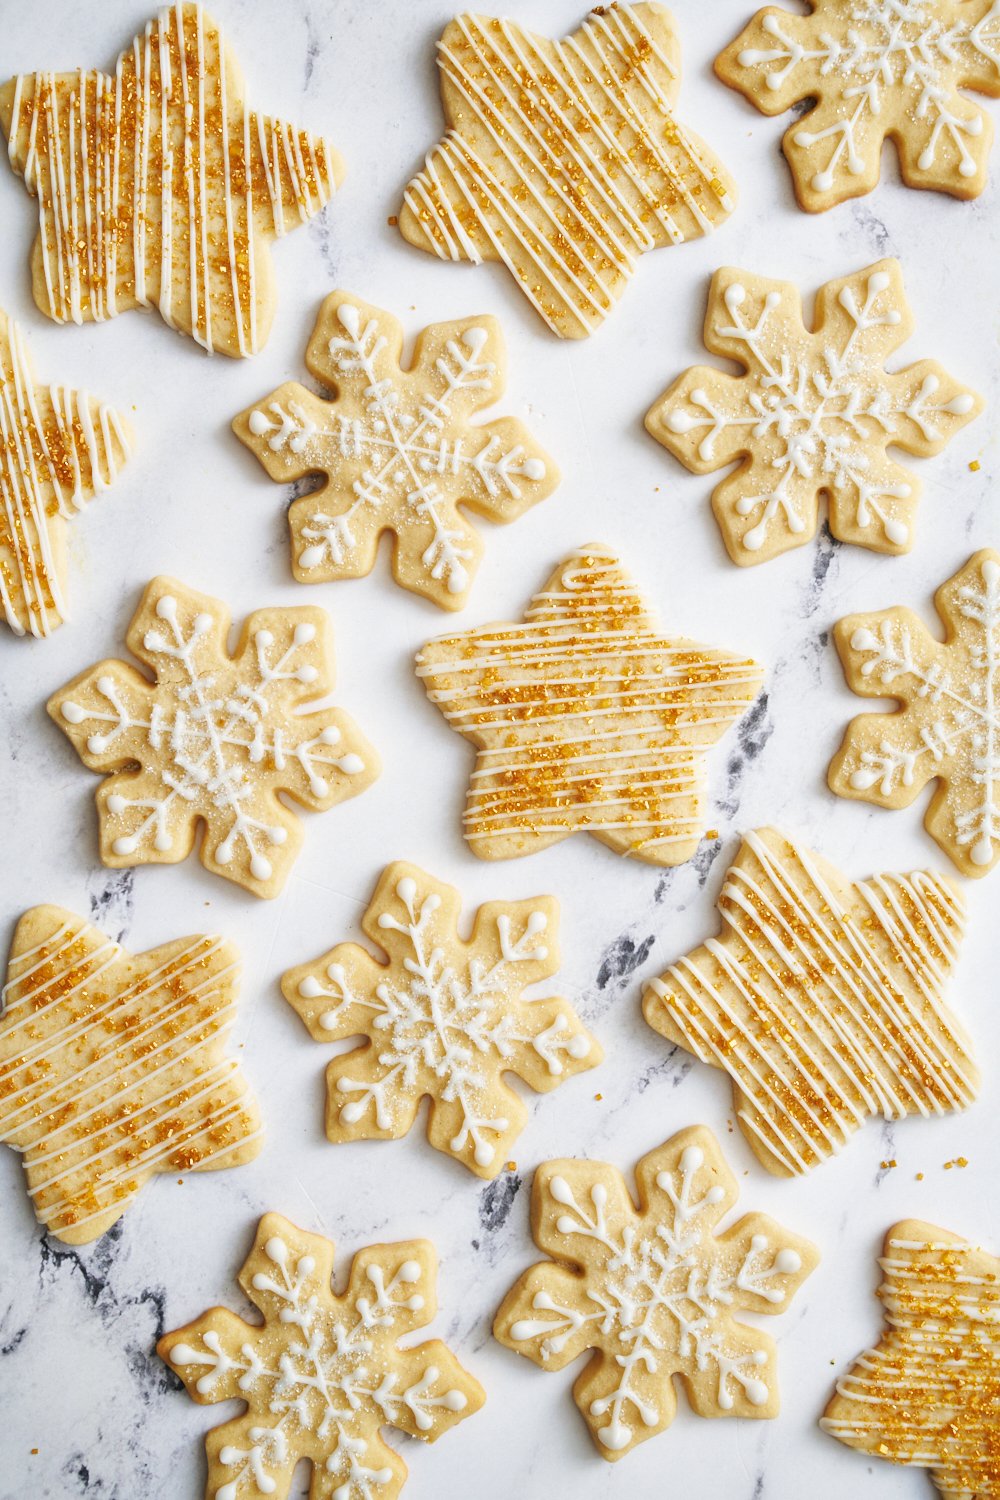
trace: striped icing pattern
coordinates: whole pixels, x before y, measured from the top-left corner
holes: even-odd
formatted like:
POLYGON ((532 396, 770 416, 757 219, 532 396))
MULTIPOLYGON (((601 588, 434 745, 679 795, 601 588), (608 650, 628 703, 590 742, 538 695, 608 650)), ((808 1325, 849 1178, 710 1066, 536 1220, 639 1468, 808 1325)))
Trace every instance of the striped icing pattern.
POLYGON ((861 1355, 841 1382, 821 1424, 825 1431, 851 1447, 894 1462, 928 1467, 940 1492, 951 1500, 974 1500, 1000 1494, 1000 1260, 940 1230, 911 1221, 891 1229, 880 1264, 885 1276, 879 1292, 889 1326, 879 1346, 861 1355))
POLYGON ((161 12, 119 57, 113 76, 95 70, 21 75, 0 91, 0 120, 7 136, 10 163, 39 202, 40 227, 36 245, 36 300, 56 322, 103 320, 135 305, 156 306, 169 325, 191 334, 204 348, 241 356, 254 353, 265 339, 270 315, 268 277, 259 274, 264 238, 278 236, 315 215, 331 197, 341 171, 338 157, 327 141, 243 108, 241 79, 220 30, 196 4, 177 4, 161 12))
POLYGON ((109 406, 63 386, 35 387, 25 344, 18 326, 0 313, 0 607, 9 627, 18 635, 47 636, 67 618, 64 588, 63 526, 94 494, 111 486, 130 451, 128 426, 123 416, 109 406))
POLYGON ((967 1107, 977 1092, 978 1075, 966 1036, 940 997, 964 931, 963 909, 956 889, 936 874, 879 875, 850 887, 813 854, 770 830, 748 834, 718 898, 724 934, 688 954, 647 987, 644 1008, 650 1025, 703 1060, 731 1074, 740 1126, 772 1171, 800 1174, 837 1152, 870 1115, 895 1120, 916 1113, 927 1116, 967 1107))
POLYGON ((495 858, 522 852, 526 842, 540 846, 576 831, 592 831, 617 850, 656 864, 676 864, 689 856, 704 832, 704 753, 753 700, 762 674, 754 662, 661 635, 617 559, 604 548, 592 544, 562 564, 526 612, 523 624, 490 625, 428 643, 418 656, 418 674, 451 726, 480 746, 464 817, 465 835, 476 852, 495 858))
POLYGON ((234 1018, 239 966, 234 951, 218 938, 200 936, 178 941, 133 958, 89 923, 56 908, 41 908, 25 915, 14 938, 0 1030, 0 1139, 22 1153, 36 1217, 54 1234, 75 1244, 95 1238, 117 1220, 151 1174, 227 1166, 255 1155, 261 1124, 237 1061, 221 1057, 221 1046, 234 1018))
POLYGON ((732 210, 731 185, 724 168, 675 118, 671 107, 678 88, 678 50, 670 16, 658 4, 613 5, 592 14, 577 32, 557 42, 535 36, 508 20, 465 14, 449 25, 439 45, 438 62, 449 129, 405 191, 400 227, 408 241, 447 260, 497 259, 505 263, 539 313, 557 334, 576 338, 593 332, 609 313, 644 251, 706 234, 732 210))

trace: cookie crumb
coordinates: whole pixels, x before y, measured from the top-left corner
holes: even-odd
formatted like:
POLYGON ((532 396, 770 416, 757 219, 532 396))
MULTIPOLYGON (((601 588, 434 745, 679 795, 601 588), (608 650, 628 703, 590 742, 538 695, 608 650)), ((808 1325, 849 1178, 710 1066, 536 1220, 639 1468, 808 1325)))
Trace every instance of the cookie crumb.
POLYGON ((968 467, 971 472, 979 472, 981 468, 981 464, 979 460, 973 460, 969 462, 968 467))
POLYGON ((915 1174, 915 1180, 919 1182, 924 1180, 924 1172, 919 1172, 915 1174))
POLYGON ((513 1172, 517 1170, 517 1163, 513 1160, 508 1160, 505 1165, 505 1169, 509 1172, 513 1172))
POLYGON ((398 223, 398 216, 394 215, 390 215, 387 219, 387 225, 390 227, 397 227, 398 223))
POLYGON ((886 1171, 897 1167, 897 1163, 896 1159, 882 1160, 880 1166, 881 1170, 886 1171))
POLYGON ((594 1096, 595 1101, 600 1102, 603 1098, 603 1093, 596 1093, 594 1096))

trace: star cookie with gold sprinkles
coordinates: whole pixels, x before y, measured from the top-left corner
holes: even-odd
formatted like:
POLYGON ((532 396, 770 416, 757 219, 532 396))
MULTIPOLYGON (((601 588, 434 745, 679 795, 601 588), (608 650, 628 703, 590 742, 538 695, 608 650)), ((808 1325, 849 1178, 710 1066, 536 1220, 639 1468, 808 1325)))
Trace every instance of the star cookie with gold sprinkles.
POLYGON ((616 557, 601 544, 589 544, 562 562, 525 612, 523 623, 498 623, 430 641, 417 655, 417 671, 431 699, 451 725, 479 748, 463 821, 470 850, 482 858, 507 858, 533 852, 577 832, 589 832, 617 852, 660 866, 678 865, 692 856, 705 832, 705 754, 755 699, 763 675, 754 661, 663 635, 616 557))

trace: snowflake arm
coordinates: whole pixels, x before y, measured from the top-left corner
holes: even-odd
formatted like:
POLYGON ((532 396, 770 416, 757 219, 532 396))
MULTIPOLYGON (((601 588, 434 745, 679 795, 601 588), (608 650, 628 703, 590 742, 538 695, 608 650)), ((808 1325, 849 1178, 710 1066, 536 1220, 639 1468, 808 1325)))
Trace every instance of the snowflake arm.
POLYGON ((302 844, 301 824, 279 793, 312 810, 324 810, 367 787, 378 773, 378 759, 347 715, 333 709, 302 713, 303 704, 323 697, 333 686, 331 631, 326 612, 316 609, 265 609, 248 616, 233 656, 225 648, 230 619, 224 605, 166 577, 150 582, 127 635, 128 648, 153 673, 153 681, 125 663, 106 661, 75 678, 51 698, 47 709, 89 768, 107 776, 97 793, 102 861, 112 867, 183 860, 193 848, 199 821, 206 825, 200 856, 205 867, 262 895, 277 894, 302 844))
POLYGON ((273 479, 286 484, 307 476, 322 476, 323 487, 293 501, 289 514, 295 578, 304 583, 368 575, 375 563, 380 537, 388 530, 394 534, 393 571, 398 583, 450 610, 464 605, 483 550, 479 534, 464 515, 465 508, 496 523, 508 523, 553 492, 559 477, 554 465, 521 422, 510 419, 475 425, 470 418, 499 399, 505 384, 503 339, 497 322, 488 317, 431 325, 418 336, 410 369, 401 368, 403 330, 391 315, 344 292, 334 292, 324 302, 306 354, 307 369, 334 398, 321 400, 296 383, 283 386, 236 418, 232 427, 273 479))
POLYGON ((654 404, 645 418, 648 432, 693 473, 707 473, 744 460, 713 492, 713 508, 731 558, 741 566, 763 561, 807 542, 816 534, 819 495, 828 496, 831 530, 838 538, 888 553, 908 551, 919 492, 916 478, 888 455, 891 447, 920 456, 936 455, 982 408, 981 400, 930 359, 890 373, 884 363, 914 331, 898 261, 888 259, 821 287, 817 298, 814 328, 805 325, 797 288, 725 267, 714 274, 709 294, 703 341, 711 352, 742 364, 745 374, 735 377, 704 365, 687 370, 654 404))
POLYGON ((303 1232, 275 1213, 261 1219, 253 1248, 238 1278, 246 1294, 264 1315, 263 1325, 253 1325, 219 1307, 162 1338, 156 1348, 199 1403, 242 1398, 247 1412, 208 1435, 209 1481, 213 1494, 226 1500, 287 1494, 296 1463, 304 1456, 313 1462, 312 1500, 393 1500, 406 1478, 406 1467, 380 1438, 380 1427, 394 1426, 429 1443, 481 1406, 484 1392, 438 1339, 400 1351, 397 1340, 430 1322, 435 1313, 436 1259, 428 1241, 372 1246, 355 1256, 345 1294, 338 1298, 330 1288, 334 1248, 325 1238, 303 1232))
POLYGON ((772 6, 760 11, 715 62, 716 74, 767 115, 779 114, 804 99, 814 99, 813 108, 788 128, 782 141, 800 206, 813 213, 872 190, 878 184, 882 144, 889 137, 898 149, 902 176, 909 186, 942 190, 961 198, 975 197, 985 188, 993 125, 987 113, 958 91, 971 88, 992 96, 1000 95, 1000 4, 995 0, 865 0, 812 0, 812 14, 801 17, 772 6))
POLYGON ((815 1247, 761 1215, 749 1215, 718 1240, 713 1229, 736 1199, 736 1185, 710 1132, 696 1126, 677 1135, 637 1164, 638 1210, 620 1174, 611 1166, 574 1160, 545 1163, 536 1174, 532 1197, 532 1228, 536 1243, 554 1257, 523 1274, 502 1303, 493 1327, 499 1341, 545 1368, 560 1369, 589 1348, 597 1351, 574 1385, 574 1397, 602 1455, 612 1461, 671 1423, 677 1406, 672 1376, 682 1376, 693 1407, 700 1415, 773 1416, 777 1410, 774 1345, 767 1336, 732 1319, 734 1309, 781 1312, 818 1261, 815 1247))
POLYGON ((903 609, 846 617, 834 630, 848 685, 860 695, 897 698, 896 712, 860 715, 851 722, 829 770, 829 786, 840 795, 892 808, 907 806, 932 778, 941 781, 924 819, 928 831, 965 875, 984 876, 1000 858, 1000 554, 982 550, 938 590, 934 603, 947 631, 943 644, 933 640, 917 616, 903 609))
POLYGON ((421 1098, 431 1097, 429 1141, 485 1178, 497 1176, 507 1151, 526 1123, 527 1109, 503 1078, 509 1072, 540 1092, 601 1061, 601 1050, 566 1002, 556 998, 525 999, 522 992, 557 971, 558 906, 552 898, 484 905, 479 911, 468 943, 458 940, 459 894, 416 867, 399 861, 384 870, 363 921, 364 932, 388 955, 384 964, 356 944, 342 943, 315 961, 291 969, 282 979, 282 992, 318 1041, 365 1036, 368 1044, 337 1057, 328 1067, 327 1136, 334 1141, 399 1138, 412 1127, 421 1098))

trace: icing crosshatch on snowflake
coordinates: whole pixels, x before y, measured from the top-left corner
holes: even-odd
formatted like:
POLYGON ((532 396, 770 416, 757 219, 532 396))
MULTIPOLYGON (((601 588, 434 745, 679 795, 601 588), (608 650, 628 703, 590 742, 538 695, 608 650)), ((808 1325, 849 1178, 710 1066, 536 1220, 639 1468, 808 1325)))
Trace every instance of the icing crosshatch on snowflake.
POLYGON ((493 1328, 498 1341, 548 1370, 559 1371, 588 1351, 596 1351, 574 1384, 573 1395, 602 1457, 614 1461, 670 1425, 676 1413, 675 1375, 681 1377, 693 1410, 702 1417, 774 1418, 779 1410, 775 1345, 765 1332, 736 1320, 736 1312, 782 1313, 820 1260, 815 1246, 761 1214, 747 1214, 721 1236, 716 1226, 738 1199, 737 1184, 712 1133, 700 1125, 680 1132, 637 1163, 638 1209, 620 1172, 613 1165, 576 1159, 546 1162, 536 1171, 532 1191, 531 1232, 538 1246, 553 1258, 527 1270, 503 1300, 493 1328))
POLYGON ((830 532, 838 539, 887 553, 903 553, 912 547, 919 490, 918 478, 888 455, 893 447, 924 458, 941 452, 957 431, 982 411, 983 401, 933 360, 923 360, 893 372, 884 363, 910 336, 915 326, 905 295, 899 261, 888 259, 819 288, 814 330, 805 325, 799 293, 794 286, 729 268, 714 273, 709 294, 703 341, 711 353, 737 361, 746 372, 736 376, 706 365, 689 368, 654 404, 646 416, 647 431, 693 473, 705 474, 744 461, 713 490, 712 505, 731 559, 741 566, 761 562, 809 542, 818 530, 820 494, 828 496, 830 532))
POLYGON ((302 843, 301 823, 282 796, 320 812, 364 790, 378 776, 379 760, 348 716, 335 708, 302 712, 303 706, 323 698, 334 686, 330 622, 322 610, 307 608, 258 610, 246 620, 234 655, 227 650, 230 615, 220 602, 164 577, 149 583, 126 637, 130 652, 156 675, 154 681, 121 661, 105 661, 74 679, 50 698, 47 709, 88 767, 106 777, 97 792, 102 861, 113 867, 183 860, 192 850, 200 823, 205 825, 199 856, 204 867, 260 896, 275 896, 283 886, 302 843))
POLYGON ((925 828, 964 875, 978 877, 988 874, 1000 859, 1000 553, 984 549, 938 589, 934 604, 947 632, 943 642, 932 637, 920 617, 904 607, 839 620, 834 633, 849 688, 860 695, 897 698, 901 706, 893 712, 860 715, 851 722, 829 770, 829 786, 840 795, 889 808, 908 807, 932 779, 941 782, 925 814, 925 828))
POLYGON ((402 328, 395 318, 343 291, 326 298, 308 347, 305 365, 320 384, 336 393, 333 400, 319 398, 297 383, 286 384, 235 418, 233 429, 273 479, 285 484, 309 475, 325 475, 323 488, 294 500, 289 511, 293 569, 298 582, 317 583, 365 575, 373 569, 382 533, 394 532, 393 571, 398 583, 449 610, 465 605, 483 545, 459 507, 465 507, 495 523, 509 523, 555 490, 559 472, 522 423, 508 418, 475 425, 470 417, 499 399, 505 385, 503 340, 496 320, 488 316, 430 325, 418 336, 410 369, 401 369, 402 328))
POLYGON ((990 115, 962 91, 973 90, 992 97, 1000 96, 1000 3, 996 0, 808 0, 811 12, 805 16, 772 5, 758 12, 743 32, 716 59, 717 75, 767 115, 780 114, 807 99, 815 102, 786 132, 782 143, 801 207, 813 213, 871 191, 878 183, 883 142, 889 137, 897 149, 902 177, 910 187, 936 189, 964 199, 977 197, 985 187, 993 127, 990 115))
POLYGON ((328 1239, 302 1230, 274 1212, 261 1218, 253 1247, 239 1275, 240 1287, 265 1320, 255 1325, 219 1306, 158 1340, 157 1351, 200 1404, 241 1399, 246 1413, 212 1430, 206 1438, 210 1494, 220 1500, 286 1495, 299 1459, 310 1459, 313 1470, 310 1494, 334 1500, 395 1500, 407 1479, 407 1466, 382 1438, 380 1429, 388 1425, 429 1444, 481 1408, 486 1395, 440 1339, 400 1348, 397 1340, 430 1323, 436 1312, 436 1255, 427 1240, 370 1246, 354 1256, 345 1295, 335 1296, 331 1287, 334 1247, 328 1239))
POLYGON ((482 905, 467 943, 459 939, 460 894, 414 866, 398 861, 385 869, 363 919, 364 932, 389 956, 385 964, 354 943, 343 943, 316 961, 290 970, 282 980, 283 993, 319 1042, 366 1035, 368 1044, 338 1057, 327 1068, 327 1135, 332 1141, 397 1138, 413 1127, 422 1097, 431 1096, 427 1139, 484 1178, 494 1178, 527 1121, 527 1107, 504 1079, 508 1072, 542 1092, 601 1062, 602 1050, 563 999, 525 997, 523 991, 558 970, 558 905, 552 897, 482 905))

